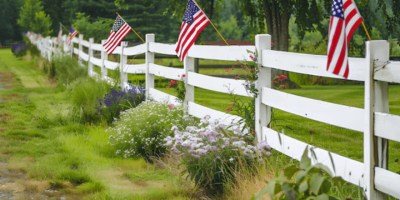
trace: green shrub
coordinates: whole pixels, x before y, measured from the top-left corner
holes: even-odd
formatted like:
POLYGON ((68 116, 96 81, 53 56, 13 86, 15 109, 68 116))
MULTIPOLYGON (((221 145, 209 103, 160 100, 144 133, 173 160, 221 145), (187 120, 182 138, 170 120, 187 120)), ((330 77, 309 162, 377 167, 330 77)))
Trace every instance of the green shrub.
POLYGON ((49 65, 50 65, 50 70, 48 70, 48 74, 52 75, 57 79, 58 83, 58 85, 67 85, 80 78, 87 77, 88 73, 87 68, 84 68, 80 66, 77 60, 77 59, 69 57, 70 56, 54 56, 52 60, 49 65))
POLYGON ((139 105, 137 108, 128 110, 122 114, 120 120, 115 123, 115 127, 109 128, 108 131, 110 134, 109 138, 110 140, 109 144, 113 146, 115 150, 115 154, 124 156, 125 158, 130 157, 142 157, 147 161, 151 161, 152 157, 157 157, 161 156, 166 152, 166 148, 163 144, 163 139, 174 134, 170 131, 173 124, 181 128, 195 124, 196 120, 192 117, 185 115, 182 107, 176 107, 172 104, 160 103, 158 102, 148 101, 139 105))
POLYGON ((91 181, 91 179, 89 175, 83 172, 78 171, 74 170, 69 170, 61 173, 56 176, 57 179, 62 180, 68 181, 75 185, 79 185, 85 183, 87 183, 91 181))
POLYGON ((235 172, 241 171, 245 170, 252 173, 256 172, 257 166, 264 163, 264 157, 272 155, 269 153, 270 148, 266 141, 260 142, 256 147, 246 142, 247 135, 239 130, 239 128, 231 128, 227 129, 226 125, 220 124, 216 121, 212 122, 208 122, 209 116, 207 116, 196 126, 192 126, 181 129, 177 127, 173 127, 174 133, 174 137, 167 136, 165 145, 170 147, 172 152, 181 156, 181 164, 187 168, 183 173, 187 172, 189 177, 199 186, 203 187, 206 191, 208 195, 214 195, 222 193, 224 189, 224 184, 234 182, 235 180, 235 172))
MULTIPOLYGON (((341 177, 333 177, 332 173, 328 167, 319 163, 311 166, 311 161, 308 155, 308 148, 306 148, 303 154, 300 162, 300 166, 294 165, 288 167, 284 169, 284 175, 276 178, 272 181, 268 183, 267 187, 251 200, 259 200, 267 193, 269 194, 271 199, 291 199, 295 200, 318 199, 333 199, 353 199, 340 194, 345 183, 341 177), (336 187, 339 192, 340 198, 335 197, 330 194, 333 187, 336 187)), ((310 155, 316 155, 313 151, 310 155)))
POLYGON ((100 100, 105 94, 111 90, 112 86, 108 82, 99 79, 97 80, 87 77, 85 78, 79 79, 72 84, 69 90, 69 95, 71 99, 73 105, 72 114, 74 121, 82 123, 97 123, 101 120, 101 116, 97 111, 96 107, 100 100))

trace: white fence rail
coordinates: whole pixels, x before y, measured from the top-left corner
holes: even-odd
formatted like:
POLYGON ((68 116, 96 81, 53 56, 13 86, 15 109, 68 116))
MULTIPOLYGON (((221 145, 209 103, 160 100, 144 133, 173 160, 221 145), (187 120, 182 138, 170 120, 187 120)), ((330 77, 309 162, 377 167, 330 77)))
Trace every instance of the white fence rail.
MULTIPOLYGON (((147 34, 146 43, 128 48, 124 42, 113 53, 120 55, 120 62, 108 61, 106 53, 101 44, 94 44, 92 38, 88 41, 83 40, 83 35, 73 39, 70 46, 60 45, 65 52, 70 52, 70 56, 77 55, 80 61, 88 61, 89 74, 94 75, 93 64, 101 68, 100 76, 108 80, 107 70, 120 69, 122 86, 127 85, 127 74, 145 74, 147 95, 155 100, 175 103, 175 97, 154 89, 154 75, 176 80, 182 80, 181 74, 185 74, 186 97, 184 102, 189 114, 198 117, 210 115, 211 119, 217 119, 227 124, 238 121, 240 117, 214 110, 194 103, 194 86, 218 92, 228 93, 232 92, 244 96, 250 96, 245 90, 243 81, 235 81, 231 79, 217 78, 199 74, 194 72, 194 58, 232 61, 250 59, 247 50, 259 52, 259 63, 260 67, 259 80, 257 84, 260 94, 256 99, 256 131, 258 140, 266 140, 274 149, 295 159, 299 160, 305 148, 313 148, 316 156, 312 159, 314 163, 322 163, 329 167, 335 174, 350 183, 363 187, 367 199, 387 199, 387 194, 400 199, 400 175, 392 172, 388 171, 388 140, 400 142, 400 116, 390 115, 388 103, 388 83, 400 83, 400 62, 389 61, 389 43, 385 41, 374 41, 366 42, 366 58, 349 58, 350 71, 349 80, 353 80, 365 82, 365 92, 364 109, 335 104, 302 97, 271 89, 271 68, 318 76, 343 79, 326 71, 327 56, 292 53, 271 50, 271 39, 269 35, 256 35, 256 46, 203 46, 194 45, 184 60, 184 69, 178 69, 154 64, 154 53, 175 55, 175 44, 156 43, 154 34, 147 34), (332 125, 364 133, 364 162, 356 161, 310 145, 277 132, 269 128, 271 117, 271 108, 279 109, 300 116, 332 125), (133 65, 127 64, 127 56, 134 56, 145 53, 146 60, 145 64, 133 65), (101 51, 101 58, 93 57, 93 51, 101 51), (88 54, 84 52, 82 46, 88 47, 88 54), (79 48, 74 48, 72 44, 78 44, 79 48)), ((52 54, 60 52, 55 39, 45 38, 35 41, 35 36, 31 36, 31 41, 36 44, 44 57, 50 60, 52 54)), ((60 44, 64 44, 65 36, 60 44)))

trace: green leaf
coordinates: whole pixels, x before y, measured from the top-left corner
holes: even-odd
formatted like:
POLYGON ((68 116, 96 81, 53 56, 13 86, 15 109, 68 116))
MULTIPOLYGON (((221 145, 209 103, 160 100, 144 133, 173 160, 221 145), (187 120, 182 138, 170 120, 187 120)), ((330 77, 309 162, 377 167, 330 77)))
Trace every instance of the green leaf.
POLYGON ((307 171, 301 171, 297 174, 296 179, 296 184, 300 184, 303 180, 307 174, 307 171))
POLYGON ((324 171, 331 177, 333 177, 333 175, 330 169, 326 166, 320 163, 317 164, 313 166, 324 171))
POLYGON ((308 146, 307 146, 302 156, 300 163, 300 168, 304 170, 308 168, 309 166, 310 168, 311 162, 311 161, 309 157, 308 156, 308 146))
POLYGON ((341 188, 345 183, 345 181, 340 177, 336 177, 332 178, 332 179, 336 187, 337 186, 339 188, 341 188))
POLYGON ((299 171, 299 168, 296 166, 292 166, 285 168, 284 173, 285 177, 290 180, 293 176, 293 175, 299 171))
POLYGON ((328 193, 330 190, 332 185, 330 181, 325 179, 324 182, 323 182, 321 187, 320 190, 321 193, 328 193))
POLYGON ((261 197, 267 193, 269 193, 271 197, 271 199, 275 199, 272 197, 274 196, 273 192, 275 187, 276 181, 274 180, 270 182, 269 182, 266 188, 265 188, 257 194, 257 195, 254 199, 254 200, 258 200, 262 198, 261 197))
POLYGON ((302 183, 299 187, 299 193, 302 193, 308 190, 309 188, 308 184, 309 183, 306 182, 302 183))
POLYGON ((325 178, 323 175, 319 174, 314 174, 310 181, 310 187, 314 194, 318 194, 323 182, 324 182, 325 178))
POLYGON ((320 194, 322 195, 318 195, 315 200, 329 200, 329 196, 326 194, 320 194))

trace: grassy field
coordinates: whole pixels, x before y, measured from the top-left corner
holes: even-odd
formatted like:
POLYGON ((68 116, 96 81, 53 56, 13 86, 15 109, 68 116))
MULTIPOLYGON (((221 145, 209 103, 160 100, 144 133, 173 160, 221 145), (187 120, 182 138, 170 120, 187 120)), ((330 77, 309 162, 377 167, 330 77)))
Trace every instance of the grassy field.
MULTIPOLYGON (((357 132, 329 125, 294 115, 277 109, 273 109, 273 113, 272 128, 277 131, 283 132, 289 136, 313 145, 339 154, 359 161, 363 161, 363 133, 357 132)), ((282 91, 301 96, 325 101, 354 107, 363 108, 364 98, 364 86, 303 86, 303 89, 286 89, 282 91)), ((227 94, 218 93, 199 88, 195 88, 195 102, 201 105, 203 105, 226 113, 226 108, 231 105, 230 96, 227 94)), ((390 113, 400 115, 400 86, 389 86, 389 95, 390 113)), ((400 166, 396 160, 400 158, 400 144, 396 142, 390 142, 389 151, 389 169, 396 172, 400 170, 400 166)), ((174 95, 174 89, 159 88, 160 91, 174 95)))
MULTIPOLYGON (((52 82, 36 67, 37 63, 15 58, 12 54, 10 49, 2 49, 0 53, 0 64, 1 80, 7 81, 7 88, 0 89, 0 98, 7 101, 0 101, 0 171, 4 165, 4 170, 10 173, 25 173, 29 179, 9 178, 13 183, 0 182, 6 186, 0 189, 0 194, 8 189, 11 191, 15 184, 21 188, 26 188, 21 193, 30 194, 29 198, 39 199, 45 195, 49 197, 64 197, 71 199, 190 199, 192 186, 180 178, 176 173, 158 164, 150 164, 141 159, 128 159, 118 158, 107 153, 109 135, 106 131, 107 125, 98 126, 84 125, 72 122, 65 125, 60 118, 65 117, 69 114, 70 103, 67 93, 63 87, 52 87, 52 82), (44 192, 49 189, 60 191, 57 193, 44 192)), ((2 170, 1 176, 5 176, 2 170)))

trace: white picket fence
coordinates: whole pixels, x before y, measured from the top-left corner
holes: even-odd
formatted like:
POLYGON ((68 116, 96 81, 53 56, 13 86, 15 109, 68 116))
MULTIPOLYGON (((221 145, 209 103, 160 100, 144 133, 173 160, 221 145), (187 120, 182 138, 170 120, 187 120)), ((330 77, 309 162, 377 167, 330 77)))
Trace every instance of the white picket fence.
MULTIPOLYGON (((250 96, 243 87, 244 81, 213 77, 196 73, 194 58, 231 61, 249 59, 247 51, 258 49, 260 68, 259 80, 257 84, 260 94, 256 101, 256 131, 258 141, 267 140, 271 147, 278 151, 299 161, 305 148, 313 148, 316 156, 309 155, 314 163, 322 163, 329 167, 336 176, 341 176, 345 181, 362 187, 368 199, 387 199, 387 194, 400 199, 400 175, 387 170, 388 166, 388 140, 400 142, 400 116, 389 115, 388 92, 388 83, 400 83, 400 62, 389 61, 389 43, 385 41, 366 41, 366 58, 349 58, 350 74, 348 80, 365 81, 365 92, 364 109, 336 104, 289 94, 271 87, 271 68, 304 74, 341 79, 342 78, 326 71, 327 56, 293 53, 271 50, 271 35, 256 35, 256 46, 224 46, 194 45, 189 52, 184 62, 184 69, 178 69, 154 64, 154 54, 176 55, 174 44, 156 43, 154 34, 146 34, 146 43, 127 48, 124 42, 115 50, 114 54, 120 54, 120 63, 108 61, 106 53, 102 45, 93 43, 93 39, 83 40, 83 34, 71 41, 80 45, 78 47, 60 45, 66 53, 78 55, 80 60, 88 62, 89 75, 94 76, 93 64, 101 68, 101 77, 108 79, 107 70, 120 69, 122 86, 127 84, 127 74, 145 74, 147 96, 159 101, 169 101, 176 104, 175 97, 164 93, 154 88, 154 77, 158 76, 170 79, 180 80, 179 76, 185 74, 186 97, 184 102, 189 114, 200 118, 210 114, 212 119, 218 119, 224 123, 229 124, 233 121, 238 121, 239 117, 205 107, 194 103, 194 88, 198 87, 218 92, 227 93, 233 90, 237 95, 250 96), (364 163, 318 148, 287 136, 269 128, 272 107, 284 111, 307 118, 328 124, 364 133, 364 163), (127 56, 133 56, 145 53, 145 64, 133 65, 127 64, 127 56), (93 57, 93 51, 101 51, 101 58, 93 57), (88 48, 89 55, 83 52, 83 46, 88 48)), ((41 51, 43 57, 50 59, 53 54, 62 50, 56 44, 56 38, 45 38, 35 41, 35 36, 31 36, 31 41, 36 44, 41 51)), ((61 45, 66 41, 64 35, 61 45)))

